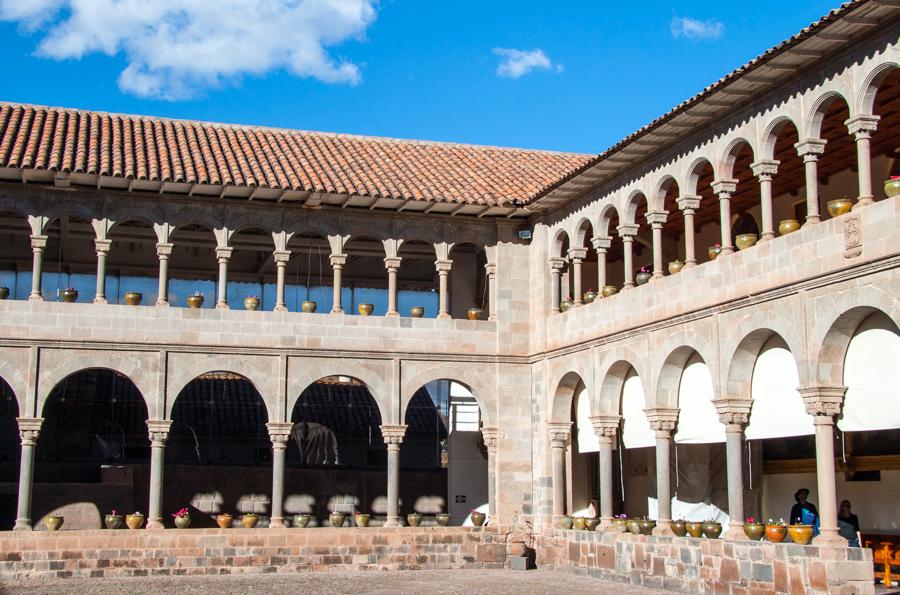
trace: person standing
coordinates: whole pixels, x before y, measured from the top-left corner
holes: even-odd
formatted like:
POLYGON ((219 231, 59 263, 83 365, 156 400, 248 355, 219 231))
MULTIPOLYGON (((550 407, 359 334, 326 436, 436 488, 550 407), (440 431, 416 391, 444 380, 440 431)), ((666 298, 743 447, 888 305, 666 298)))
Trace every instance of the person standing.
POLYGON ((800 524, 813 526, 813 536, 819 535, 819 529, 820 523, 819 514, 815 505, 807 501, 810 490, 806 488, 802 488, 797 490, 794 497, 796 501, 791 510, 790 517, 790 524, 800 524))
POLYGON ((838 515, 838 520, 839 534, 847 540, 850 547, 860 547, 860 529, 857 515, 851 512, 851 505, 850 501, 845 499, 840 504, 838 515))

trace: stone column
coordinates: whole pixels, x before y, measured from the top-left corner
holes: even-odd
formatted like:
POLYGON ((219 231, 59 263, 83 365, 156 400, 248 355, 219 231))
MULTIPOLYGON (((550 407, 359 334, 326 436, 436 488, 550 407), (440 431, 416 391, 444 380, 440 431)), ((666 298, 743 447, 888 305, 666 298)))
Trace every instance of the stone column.
POLYGON ((560 313, 561 290, 560 283, 561 273, 565 265, 565 260, 558 257, 551 257, 549 261, 551 276, 551 309, 553 313, 560 313))
POLYGON ((571 428, 571 422, 549 422, 548 425, 552 456, 552 499, 553 527, 557 526, 558 518, 566 513, 566 485, 565 480, 566 450, 571 428))
POLYGON ((617 415, 604 415, 600 416, 592 416, 590 419, 599 440, 599 449, 598 454, 599 464, 598 468, 600 488, 600 528, 607 528, 612 526, 613 510, 613 468, 612 445, 619 427, 621 417, 617 415))
POLYGON ((487 452, 488 486, 489 510, 489 520, 492 524, 496 524, 495 516, 496 514, 496 498, 497 494, 496 485, 496 460, 499 430, 495 427, 483 427, 481 430, 482 436, 487 452))
POLYGON ((734 247, 732 243, 731 228, 731 223, 730 200, 732 194, 736 189, 736 180, 717 180, 712 183, 713 190, 718 195, 720 207, 721 247, 721 251, 720 256, 734 253, 734 247))
POLYGON ((42 265, 43 253, 49 238, 45 235, 31 235, 31 245, 33 253, 32 287, 29 299, 31 301, 43 301, 41 284, 42 276, 42 265))
POLYGON ((694 216, 700 205, 700 196, 684 196, 677 199, 676 202, 684 217, 685 237, 685 268, 695 267, 697 263, 695 249, 695 237, 694 216))
POLYGON ((634 280, 633 261, 633 239, 637 235, 638 225, 619 225, 616 230, 623 242, 624 256, 624 281, 622 290, 628 290, 635 286, 634 280))
POLYGON ((159 262, 158 295, 155 306, 167 307, 170 305, 168 299, 168 286, 169 282, 168 273, 168 262, 174 246, 172 243, 157 243, 157 254, 159 262))
POLYGON ((162 505, 165 447, 172 420, 147 420, 148 431, 151 444, 151 457, 148 514, 147 519, 147 529, 165 529, 162 515, 162 505))
POLYGON ((44 418, 29 418, 21 417, 17 419, 21 443, 21 452, 18 491, 17 511, 14 531, 32 531, 32 526, 31 512, 32 500, 34 452, 44 418))
POLYGON ((215 308, 218 310, 225 310, 230 309, 227 300, 227 282, 228 262, 233 251, 233 247, 216 247, 216 254, 218 266, 217 300, 215 308))
POLYGON ((772 240, 775 237, 773 219, 772 190, 772 178, 777 172, 778 166, 781 162, 774 160, 762 160, 751 165, 751 169, 754 175, 758 178, 760 187, 760 196, 762 228, 759 240, 760 242, 772 240))
POLYGON ((568 255, 572 262, 573 268, 573 305, 578 306, 583 303, 582 294, 582 283, 581 276, 582 264, 587 252, 586 248, 570 248, 568 255))
POLYGON ((101 304, 106 304, 107 302, 105 291, 106 267, 107 256, 111 246, 111 240, 107 239, 95 239, 95 250, 97 258, 96 288, 95 297, 92 303, 101 304))
POLYGON ((496 264, 492 263, 487 263, 484 268, 485 268, 488 286, 488 307, 489 313, 488 320, 496 320, 497 316, 496 311, 498 307, 496 292, 497 288, 496 279, 496 264))
POLYGON ((283 504, 284 490, 285 461, 287 444, 293 426, 292 422, 267 422, 267 427, 273 450, 273 464, 272 487, 271 510, 269 528, 285 528, 283 504))
POLYGON ((388 306, 386 315, 395 317, 400 315, 397 309, 397 278, 398 270, 402 260, 402 257, 385 257, 384 263, 388 273, 388 306))
POLYGON ((857 147, 859 196, 857 204, 853 208, 863 207, 874 202, 871 179, 871 163, 870 144, 871 136, 877 128, 877 124, 880 119, 880 116, 859 115, 844 122, 850 134, 854 135, 857 147))
POLYGON ((837 523, 837 504, 835 480, 834 435, 834 419, 840 415, 847 387, 810 387, 798 389, 806 407, 807 413, 813 416, 815 429, 818 499, 818 510, 820 514, 820 534, 812 540, 815 545, 847 546, 847 541, 839 535, 837 523))
POLYGON ((288 311, 285 298, 285 283, 286 269, 290 260, 291 252, 284 250, 277 250, 272 253, 276 268, 276 303, 273 311, 283 312, 288 311))
POLYGON ((403 425, 382 425, 380 428, 387 447, 387 517, 384 527, 401 526, 399 510, 399 482, 400 448, 407 426, 403 425))
POLYGON ((726 460, 727 468, 729 526, 722 537, 731 540, 746 540, 747 537, 743 530, 744 518, 744 499, 742 457, 743 445, 743 432, 748 422, 752 401, 740 399, 722 399, 713 401, 718 413, 720 422, 725 426, 726 434, 726 460))
POLYGON ((804 225, 812 225, 820 222, 821 218, 819 207, 817 162, 820 155, 824 153, 826 139, 807 139, 794 145, 799 156, 803 158, 805 173, 805 184, 807 213, 804 225))
POLYGON ((658 511, 657 527, 653 531, 653 535, 672 535, 671 524, 671 502, 670 457, 672 437, 678 418, 678 409, 660 408, 645 409, 650 426, 655 431, 656 437, 656 460, 658 511))
POLYGON ((344 314, 341 302, 342 300, 342 270, 347 260, 347 254, 332 254, 330 257, 330 262, 333 268, 333 306, 330 314, 344 314))
POLYGON ((598 255, 597 263, 598 267, 598 285, 597 290, 599 294, 607 283, 606 260, 606 254, 611 245, 611 237, 601 237, 592 237, 592 244, 598 255))
POLYGON ((452 264, 452 260, 446 259, 435 260, 435 264, 439 277, 439 313, 437 317, 443 319, 451 318, 449 311, 448 288, 448 278, 452 264))
POLYGON ((663 269, 662 242, 662 226, 667 220, 667 211, 651 211, 646 214, 646 221, 651 226, 652 234, 653 268, 652 280, 657 280, 663 278, 664 274, 663 269))

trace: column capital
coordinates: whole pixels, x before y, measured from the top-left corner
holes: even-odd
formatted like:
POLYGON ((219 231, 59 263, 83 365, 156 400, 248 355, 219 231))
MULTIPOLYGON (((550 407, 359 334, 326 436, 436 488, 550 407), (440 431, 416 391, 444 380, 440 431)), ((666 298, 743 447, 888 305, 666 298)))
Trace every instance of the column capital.
POLYGON ((843 386, 832 387, 832 386, 799 387, 797 390, 803 400, 807 413, 813 416, 816 423, 821 418, 826 418, 830 420, 841 413, 843 402, 847 387, 843 386))
POLYGON ((38 418, 18 417, 16 419, 18 427, 22 446, 23 445, 35 445, 40 433, 41 428, 44 418, 38 418))
POLYGON ((804 157, 804 161, 817 160, 819 155, 823 154, 827 140, 823 139, 818 139, 810 138, 794 144, 798 156, 804 157))
POLYGON ((751 170, 753 174, 763 180, 765 179, 770 181, 772 176, 777 173, 780 161, 774 160, 762 160, 750 164, 751 170))
POLYGON ((617 232, 620 237, 624 240, 629 237, 629 240, 638 234, 638 225, 634 224, 630 225, 617 225, 617 232))
POLYGON ((101 253, 105 254, 108 253, 111 247, 112 240, 108 239, 95 239, 94 241, 96 254, 101 254, 101 253))
POLYGON ((601 438, 615 438, 621 421, 621 416, 617 415, 599 415, 589 417, 596 435, 601 438))
POLYGON ((560 448, 564 447, 569 438, 572 422, 547 422, 550 439, 553 447, 560 448))
POLYGON ((31 235, 30 237, 32 250, 33 249, 43 250, 46 246, 48 240, 48 236, 44 235, 31 235))
POLYGON ((720 196, 725 194, 729 195, 736 191, 737 180, 733 179, 721 179, 719 180, 714 180, 711 185, 714 192, 722 198, 731 198, 720 196))
POLYGON ((574 248, 570 248, 568 252, 568 257, 573 260, 583 260, 587 255, 587 249, 584 247, 576 247, 574 248))
POLYGON ((565 259, 558 257, 550 257, 548 260, 551 271, 559 272, 564 268, 566 263, 565 259))
POLYGON ((390 445, 399 445, 403 440, 407 427, 406 425, 392 425, 386 424, 380 426, 380 427, 385 444, 390 445))
POLYGON ((275 250, 273 253, 273 259, 276 264, 287 264, 291 257, 291 252, 286 250, 275 250))
POLYGON ((676 199, 676 203, 679 209, 685 212, 690 211, 695 211, 699 208, 701 200, 701 196, 683 196, 676 199))
POLYGON ((648 211, 645 216, 647 223, 653 227, 662 226, 666 222, 668 214, 667 211, 648 211))
POLYGON ((650 427, 657 432, 672 432, 675 428, 678 419, 679 411, 677 408, 649 408, 644 410, 649 423, 650 427))
POLYGON ((385 267, 388 271, 394 270, 395 272, 400 266, 402 261, 402 257, 385 257, 383 260, 385 267))
POLYGON ((493 277, 496 275, 497 265, 494 263, 487 263, 483 266, 485 271, 488 276, 493 277))
POLYGON ((498 442, 499 429, 496 427, 481 427, 481 433, 485 446, 490 453, 496 453, 498 442))
POLYGON ((166 441, 172 424, 172 420, 147 420, 148 434, 152 444, 155 445, 160 444, 164 445, 166 441))
POLYGON ((855 136, 857 140, 864 138, 870 138, 872 133, 876 131, 880 116, 870 115, 860 115, 849 119, 844 122, 848 129, 849 133, 855 136))
POLYGON ((157 252, 157 256, 162 257, 167 257, 171 255, 174 245, 173 243, 157 243, 156 246, 157 252))
POLYGON ((752 404, 752 400, 742 399, 727 399, 715 399, 712 401, 717 411, 721 423, 726 426, 736 426, 743 428, 748 422, 752 404))
POLYGON ((230 258, 233 252, 233 247, 224 247, 218 247, 214 250, 219 263, 227 262, 230 258))
POLYGON ((597 252, 608 250, 611 246, 612 238, 609 236, 596 236, 591 239, 592 245, 597 252))
POLYGON ((448 259, 439 259, 435 261, 436 272, 441 273, 449 273, 451 269, 453 261, 448 259))
POLYGON ((330 258, 330 264, 334 267, 341 267, 346 264, 348 256, 344 254, 335 253, 330 255, 329 260, 330 258))
POLYGON ((266 425, 270 439, 274 446, 285 446, 290 437, 294 424, 291 422, 267 422, 266 425))

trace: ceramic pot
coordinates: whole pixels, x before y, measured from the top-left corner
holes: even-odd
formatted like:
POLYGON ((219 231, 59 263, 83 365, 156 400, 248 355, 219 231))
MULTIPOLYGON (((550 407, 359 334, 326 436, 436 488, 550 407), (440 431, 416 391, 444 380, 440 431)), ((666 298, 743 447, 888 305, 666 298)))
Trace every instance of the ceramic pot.
POLYGON ((78 295, 78 291, 74 289, 65 289, 60 292, 61 300, 67 303, 73 303, 77 301, 78 295))
POLYGON ((890 198, 896 196, 900 195, 900 177, 896 177, 888 180, 884 182, 884 189, 886 196, 890 198))
POLYGON ((474 526, 479 527, 483 526, 486 520, 486 515, 481 512, 471 512, 471 519, 474 526))
POLYGON ((613 285, 605 285, 601 291, 601 295, 605 298, 610 297, 618 292, 618 288, 613 285))
POLYGON ((716 522, 704 522, 702 526, 704 536, 710 539, 718 538, 722 531, 721 524, 716 522))
POLYGON ((813 537, 813 525, 790 525, 788 528, 788 534, 790 535, 792 542, 798 545, 807 545, 813 537))
POLYGON ((636 519, 628 519, 627 524, 628 529, 630 533, 635 534, 635 535, 640 534, 640 521, 636 519))
POLYGON ((567 530, 572 529, 573 521, 572 517, 567 515, 563 515, 559 521, 560 528, 567 530))
POLYGON ((346 514, 342 513, 331 513, 329 516, 329 521, 333 527, 339 528, 343 526, 345 519, 346 514))
POLYGON ((656 521, 649 519, 643 519, 638 522, 640 529, 640 533, 644 535, 652 535, 652 531, 657 525, 656 521))
POLYGON ((358 306, 358 313, 363 316, 370 316, 374 309, 374 305, 366 303, 359 303, 358 306))
POLYGON ((796 231, 800 229, 800 223, 795 219, 787 219, 779 222, 778 229, 779 235, 783 236, 796 231))
POLYGON ((701 537, 703 534, 703 523, 699 522, 686 522, 685 525, 687 533, 692 537, 697 538, 701 537))
POLYGON ((750 540, 755 541, 760 541, 765 533, 765 526, 761 523, 745 523, 743 527, 745 534, 750 540))
POLYGON ((231 514, 220 514, 216 516, 216 520, 217 524, 220 528, 225 529, 232 527, 233 517, 231 514))
POLYGON ((679 537, 683 537, 687 534, 686 523, 684 520, 675 520, 670 523, 670 527, 675 535, 679 537))
POLYGON ((258 523, 259 519, 258 515, 254 514, 246 514, 242 516, 241 522, 244 527, 248 529, 251 529, 256 527, 258 523))
POLYGON ((64 517, 60 516, 51 515, 44 518, 44 523, 49 531, 58 531, 64 523, 64 517))
POLYGON ((683 269, 685 263, 679 260, 675 260, 668 263, 668 270, 670 275, 673 275, 679 272, 683 269))
POLYGON ((571 300, 562 300, 560 303, 560 311, 562 312, 566 312, 572 307, 573 303, 571 300))
POLYGON ((142 293, 138 292, 126 292, 125 297, 125 303, 130 306, 136 306, 142 304, 142 293))
POLYGON ((204 296, 198 296, 192 295, 188 296, 186 300, 189 307, 193 309, 197 309, 201 308, 204 301, 204 296))
POLYGON ((739 250, 743 250, 753 246, 757 243, 759 237, 755 234, 741 234, 736 236, 735 241, 735 245, 739 250))
POLYGON ((852 201, 848 198, 841 198, 839 199, 835 199, 827 202, 827 208, 828 212, 831 217, 837 217, 849 212, 852 208, 852 201))
POLYGON ((586 528, 585 517, 573 517, 573 528, 576 530, 583 530, 586 528))
POLYGON ((258 311, 260 304, 259 298, 248 297, 244 299, 244 306, 246 310, 253 311, 258 311))
POLYGON ((408 526, 413 527, 419 527, 422 519, 422 515, 418 513, 408 513, 407 516, 407 522, 408 526))
POLYGON ((467 316, 468 320, 480 320, 483 313, 483 308, 473 307, 467 310, 467 316))
POLYGON ((597 298, 598 294, 594 290, 590 290, 583 294, 583 300, 585 304, 591 303, 597 298))
POLYGON ((186 529, 190 526, 191 522, 190 516, 182 516, 180 517, 174 517, 174 523, 177 529, 186 529))
POLYGON ((768 541, 774 543, 781 543, 785 539, 787 532, 787 527, 780 525, 766 525, 765 530, 765 536, 768 541))
POLYGON ((410 317, 417 318, 424 318, 424 307, 420 306, 414 306, 409 309, 409 313, 410 317))
POLYGON ((297 528, 305 528, 309 525, 310 519, 310 514, 296 514, 293 518, 293 526, 297 528))
POLYGON ((314 301, 304 301, 301 306, 302 312, 307 313, 315 313, 317 309, 317 303, 314 301))
POLYGON ((130 514, 126 516, 125 521, 129 529, 134 530, 141 529, 146 518, 142 515, 134 514, 130 514))
POLYGON ((369 527, 370 516, 369 514, 355 514, 355 520, 357 527, 369 527))
POLYGON ((628 532, 627 519, 615 518, 613 520, 613 527, 617 533, 624 533, 628 532))
POLYGON ((652 276, 652 273, 639 272, 635 276, 635 283, 638 285, 642 285, 648 283, 652 276))
POLYGON ((124 519, 123 515, 117 515, 109 514, 105 516, 104 522, 107 529, 113 530, 121 528, 124 522, 124 519))
POLYGON ((585 520, 586 530, 591 531, 595 531, 597 526, 599 523, 599 519, 595 518, 586 518, 585 520))
POLYGON ((0 287, 0 300, 4 300, 8 298, 9 294, 10 291, 8 287, 0 287))
POLYGON ((720 246, 712 246, 708 248, 708 254, 709 260, 715 260, 721 252, 722 250, 720 246))
POLYGON ((437 524, 440 526, 448 526, 451 518, 451 515, 448 513, 440 513, 435 516, 437 524))

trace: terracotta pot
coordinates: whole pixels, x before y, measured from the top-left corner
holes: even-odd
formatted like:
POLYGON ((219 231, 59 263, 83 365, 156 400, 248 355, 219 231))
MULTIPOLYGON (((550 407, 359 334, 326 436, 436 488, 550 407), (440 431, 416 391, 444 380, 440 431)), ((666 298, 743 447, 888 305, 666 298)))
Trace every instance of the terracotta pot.
POLYGON ((8 298, 10 291, 8 287, 0 287, 0 300, 4 300, 8 298))
POLYGON ((721 252, 722 250, 720 246, 712 246, 708 248, 708 254, 709 260, 715 260, 721 252))
POLYGON ((800 223, 795 219, 787 219, 779 222, 778 229, 779 235, 783 236, 796 231, 800 229, 800 223))
POLYGON ((242 525, 246 528, 251 529, 256 527, 260 518, 254 514, 246 514, 242 516, 241 521, 242 525))
POLYGON ((618 288, 613 285, 605 285, 601 291, 601 295, 605 298, 610 297, 618 292, 618 288))
POLYGON ((414 306, 409 309, 409 313, 410 317, 417 318, 423 318, 425 309, 421 306, 414 306))
POLYGON ((642 285, 648 283, 652 276, 652 273, 639 272, 635 276, 635 283, 638 285, 642 285))
POLYGON ((369 514, 355 514, 355 520, 357 527, 369 527, 370 516, 369 514))
POLYGON ((560 528, 567 530, 572 529, 573 523, 573 519, 567 515, 563 515, 559 521, 560 528))
POLYGON ((591 303, 597 298, 598 294, 594 290, 590 290, 587 292, 583 293, 583 302, 586 304, 591 303))
POLYGON ((142 293, 138 292, 126 292, 125 297, 125 303, 130 306, 136 306, 142 304, 142 293))
POLYGON ((58 531, 64 523, 64 517, 60 516, 52 515, 44 518, 44 523, 49 531, 58 531))
POLYGON ((886 196, 890 198, 896 196, 900 195, 900 177, 894 179, 889 179, 884 182, 884 189, 886 196))
POLYGON ((253 311, 258 311, 260 304, 259 298, 248 297, 244 299, 244 306, 246 310, 253 311))
POLYGON ((408 513, 407 516, 407 522, 408 526, 413 527, 419 527, 422 519, 422 515, 418 513, 408 513))
POLYGON ((675 520, 670 523, 670 527, 675 535, 679 537, 684 537, 687 533, 686 522, 682 520, 675 520))
POLYGON ((451 515, 448 513, 440 513, 435 516, 437 524, 440 526, 448 526, 451 518, 451 515))
POLYGON ((765 533, 765 526, 761 523, 745 523, 743 527, 746 536, 751 540, 756 541, 760 541, 765 533))
POLYGON ((471 512, 471 519, 474 526, 479 527, 483 526, 486 520, 486 514, 479 512, 471 512))
POLYGON ((781 543, 785 538, 787 533, 787 529, 785 526, 777 525, 766 525, 765 530, 765 536, 768 541, 774 543, 781 543))
POLYGON ((668 263, 668 270, 670 275, 673 275, 679 272, 683 269, 685 263, 679 260, 675 260, 668 263))
POLYGON ((315 313, 317 309, 317 303, 314 301, 304 301, 301 306, 302 312, 307 313, 315 313))
POLYGON ((293 526, 297 528, 305 528, 309 525, 310 519, 310 514, 296 514, 293 518, 293 526))
POLYGON ((359 303, 358 306, 358 313, 363 316, 370 316, 374 309, 374 305, 366 303, 359 303))
POLYGON ((342 513, 331 513, 329 516, 329 521, 332 526, 338 528, 343 526, 345 519, 346 514, 342 513))
POLYGON ((703 530, 703 535, 708 538, 713 539, 718 538, 722 531, 721 523, 711 522, 704 522, 702 526, 703 530))
POLYGON ((175 527, 179 529, 186 529, 190 526, 191 522, 191 516, 182 516, 180 517, 175 517, 174 520, 175 527))
POLYGON ((788 528, 788 534, 790 535, 792 542, 798 545, 807 545, 813 537, 813 525, 790 525, 788 528))
POLYGON ((79 294, 77 290, 73 289, 65 289, 60 292, 61 300, 67 303, 72 303, 76 302, 79 294))
POLYGON ((617 533, 624 533, 628 532, 627 519, 619 519, 613 518, 613 527, 617 533))
POLYGON ((232 527, 233 517, 231 514, 220 514, 216 516, 216 520, 217 524, 220 528, 225 529, 232 527))
POLYGON ((831 217, 837 217, 842 215, 851 211, 852 207, 852 200, 848 198, 842 198, 836 199, 827 202, 827 208, 828 212, 831 217))
POLYGON ((124 522, 124 515, 117 515, 109 514, 105 516, 104 520, 106 528, 111 530, 120 529, 124 522))
POLYGON ((755 234, 741 234, 735 237, 735 245, 739 250, 743 250, 753 246, 757 243, 759 237, 755 234))
POLYGON ((640 524, 639 520, 635 519, 628 519, 627 524, 628 529, 630 533, 635 534, 635 535, 640 534, 640 524))
POLYGON ((644 535, 652 535, 652 531, 657 525, 656 521, 649 519, 643 519, 638 522, 640 529, 640 533, 644 535))
POLYGON ((573 528, 576 530, 583 530, 586 528, 585 517, 573 517, 573 528))
POLYGON ((129 529, 134 530, 141 529, 145 521, 145 517, 142 515, 130 514, 126 516, 125 521, 129 529))
POLYGON ((586 530, 591 531, 595 531, 600 521, 596 518, 586 518, 585 520, 586 530))
POLYGON ((562 300, 560 303, 560 311, 562 312, 566 312, 572 307, 573 303, 571 300, 562 300))
POLYGON ((699 522, 687 522, 685 523, 687 533, 692 537, 697 538, 701 537, 703 533, 703 523, 699 522))
POLYGON ((186 301, 189 307, 193 309, 197 309, 201 308, 204 301, 204 296, 198 296, 192 295, 187 297, 186 301))
POLYGON ((473 307, 467 310, 467 316, 468 320, 480 320, 483 313, 483 308, 473 307))

